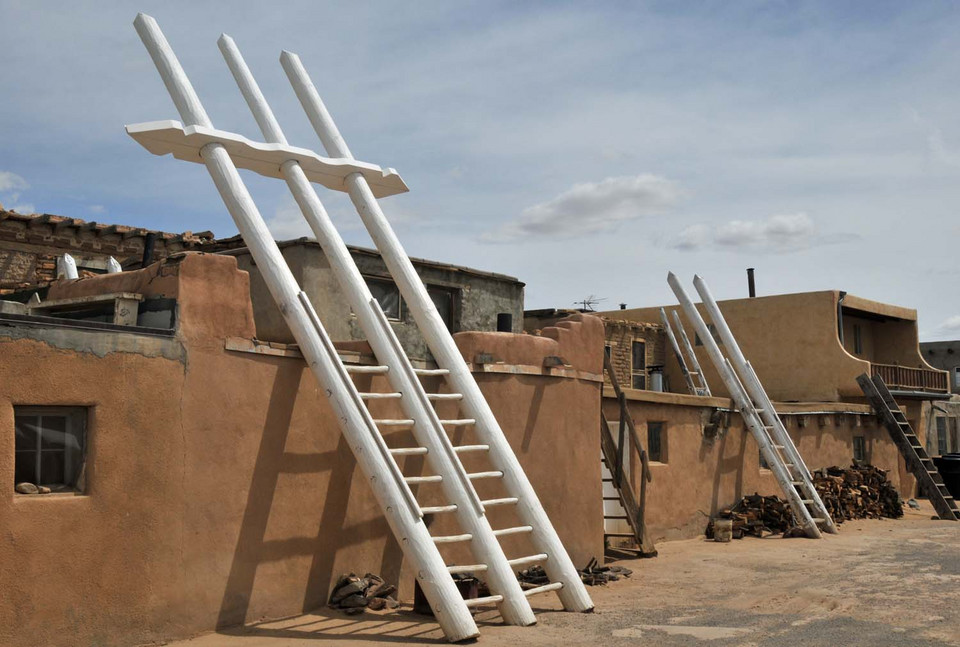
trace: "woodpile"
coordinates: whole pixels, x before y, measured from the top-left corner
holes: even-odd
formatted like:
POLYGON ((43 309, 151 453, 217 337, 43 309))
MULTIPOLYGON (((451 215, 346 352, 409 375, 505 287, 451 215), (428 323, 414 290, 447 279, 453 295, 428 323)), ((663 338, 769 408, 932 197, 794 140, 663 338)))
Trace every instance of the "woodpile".
POLYGON ((835 466, 813 472, 814 483, 823 502, 834 521, 838 524, 846 520, 870 518, 899 518, 903 516, 903 505, 898 492, 887 479, 885 471, 870 465, 859 466, 855 465, 845 469, 835 466))
MULTIPOLYGON (((601 566, 596 558, 592 558, 585 568, 579 570, 580 577, 584 584, 592 586, 597 585, 604 585, 610 582, 632 576, 632 570, 619 566, 601 566)), ((550 580, 542 566, 537 565, 519 572, 517 576, 522 589, 526 590, 549 584, 550 580)))
POLYGON ((396 592, 396 587, 385 582, 379 576, 369 573, 360 578, 353 573, 340 576, 331 594, 329 604, 331 608, 339 609, 350 615, 362 613, 365 609, 380 610, 385 608, 394 609, 400 606, 393 596, 396 592))
MULTIPOLYGON (((870 465, 854 465, 849 468, 829 467, 812 473, 814 484, 824 504, 835 523, 839 524, 846 520, 870 518, 898 518, 903 516, 903 505, 898 493, 886 478, 886 472, 870 465)), ((742 498, 735 506, 721 511, 714 519, 730 519, 733 523, 733 539, 739 539, 746 535, 761 537, 765 534, 783 533, 785 537, 800 536, 804 534, 795 523, 788 503, 776 496, 763 496, 755 494, 742 498)), ((713 539, 715 532, 713 518, 705 530, 706 539, 713 539)))

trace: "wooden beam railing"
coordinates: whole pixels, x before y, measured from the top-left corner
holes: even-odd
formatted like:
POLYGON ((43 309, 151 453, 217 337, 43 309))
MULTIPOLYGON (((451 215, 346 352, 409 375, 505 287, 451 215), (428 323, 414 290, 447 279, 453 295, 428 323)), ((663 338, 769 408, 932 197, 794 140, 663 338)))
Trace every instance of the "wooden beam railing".
POLYGON ((895 365, 871 363, 872 375, 878 376, 891 388, 895 390, 899 389, 938 392, 948 392, 947 372, 935 370, 895 365))

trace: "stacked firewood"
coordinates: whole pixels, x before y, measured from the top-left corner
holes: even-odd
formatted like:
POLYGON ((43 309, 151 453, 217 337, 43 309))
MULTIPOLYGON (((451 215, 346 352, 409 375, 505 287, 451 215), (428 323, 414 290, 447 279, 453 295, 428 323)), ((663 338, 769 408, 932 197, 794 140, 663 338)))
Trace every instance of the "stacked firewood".
MULTIPOLYGON (((875 467, 854 465, 849 468, 829 467, 813 473, 814 484, 832 519, 839 524, 846 520, 870 518, 898 518, 903 516, 903 504, 896 489, 887 481, 886 472, 875 467)), ((732 507, 721 511, 715 519, 731 519, 733 539, 739 539, 746 535, 761 537, 765 534, 784 533, 784 537, 803 536, 802 531, 796 526, 788 503, 778 497, 755 494, 744 498, 732 507)), ((708 540, 714 537, 714 518, 708 524, 705 533, 708 540)))
POLYGON ((328 606, 341 610, 350 615, 362 613, 365 609, 380 610, 387 608, 394 609, 400 606, 393 596, 396 592, 396 586, 386 583, 383 579, 376 575, 369 573, 360 578, 353 573, 340 576, 331 594, 328 606))
MULTIPOLYGON (((740 539, 745 535, 760 537, 765 533, 783 533, 792 534, 793 522, 792 513, 787 502, 775 496, 762 496, 757 494, 744 497, 732 507, 720 511, 716 519, 732 519, 732 534, 734 539, 740 539)), ((707 539, 714 539, 714 519, 710 520, 705 532, 707 539)))
POLYGON ((869 465, 860 466, 854 465, 846 469, 835 466, 822 469, 813 473, 815 487, 834 521, 839 524, 846 520, 870 518, 898 518, 903 516, 903 504, 897 491, 887 479, 885 471, 869 465))
MULTIPOLYGON (((588 585, 604 585, 610 582, 632 576, 632 570, 619 566, 609 566, 601 565, 596 558, 592 558, 586 567, 579 570, 581 580, 588 585)), ((519 572, 517 576, 522 589, 526 590, 549 584, 550 580, 542 566, 538 565, 519 572)))

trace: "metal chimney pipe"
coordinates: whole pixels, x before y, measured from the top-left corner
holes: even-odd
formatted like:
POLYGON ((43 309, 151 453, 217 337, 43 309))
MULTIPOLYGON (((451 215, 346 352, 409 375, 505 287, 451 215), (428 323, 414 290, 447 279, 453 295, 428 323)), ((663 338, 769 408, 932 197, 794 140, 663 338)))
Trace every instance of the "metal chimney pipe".
POLYGON ((755 279, 754 268, 747 268, 749 298, 755 298, 756 296, 755 279))

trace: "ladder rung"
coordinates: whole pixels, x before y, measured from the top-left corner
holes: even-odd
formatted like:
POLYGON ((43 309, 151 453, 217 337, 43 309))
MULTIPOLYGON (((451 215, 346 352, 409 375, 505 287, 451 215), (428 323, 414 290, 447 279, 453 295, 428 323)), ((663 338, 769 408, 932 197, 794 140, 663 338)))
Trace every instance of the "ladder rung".
POLYGON ((374 423, 379 426, 411 426, 415 424, 415 420, 411 419, 375 419, 374 423))
POLYGON ((797 486, 804 485, 804 482, 802 481, 790 481, 791 485, 797 486))
POLYGON ((429 483, 440 482, 442 481, 442 475, 430 475, 428 476, 422 476, 404 477, 404 480, 409 484, 429 483))
POLYGON ((604 496, 606 497, 602 497, 604 501, 619 501, 621 497, 616 496, 608 497, 604 496))
POLYGON ((425 514, 435 514, 439 513, 452 512, 457 510, 457 505, 453 504, 442 506, 421 507, 421 511, 425 514))
POLYGON ((415 374, 419 376, 433 376, 446 375, 450 373, 448 369, 437 368, 439 369, 414 369, 415 374))
POLYGON ((561 589, 563 586, 563 582, 553 582, 541 586, 529 589, 523 591, 524 595, 528 597, 542 593, 561 589))
POLYGON ((605 532, 604 535, 606 537, 629 537, 634 538, 637 536, 631 532, 605 532))
POLYGON ((472 480, 475 479, 498 478, 502 478, 504 474, 502 471, 485 471, 487 472, 468 473, 468 478, 472 480))
POLYGON ((464 600, 464 604, 468 607, 472 607, 490 603, 498 603, 503 601, 503 595, 493 595, 491 596, 468 599, 464 600))
POLYGON ((549 555, 541 553, 540 554, 508 560, 508 564, 512 566, 520 566, 534 563, 547 560, 549 555))
POLYGON ((827 520, 826 519, 821 517, 813 517, 810 519, 816 523, 823 523, 827 520))
POLYGON ((773 445, 772 447, 776 449, 781 450, 785 449, 785 446, 781 445, 773 445))
POLYGON ((814 504, 814 500, 812 499, 803 499, 805 500, 801 500, 801 503, 805 505, 810 505, 814 504))
POLYGON ((495 506, 506 505, 510 505, 517 504, 520 500, 516 497, 508 497, 506 498, 502 498, 486 500, 480 501, 484 508, 495 506))
POLYGON ((448 420, 440 420, 440 423, 444 425, 460 426, 463 425, 471 425, 476 423, 476 419, 450 419, 448 420))
POLYGON ((485 444, 479 444, 475 445, 469 445, 455 446, 454 451, 458 453, 464 453, 482 451, 488 451, 490 447, 485 444))
POLYGON ((432 537, 433 541, 438 544, 443 543, 451 543, 469 541, 473 538, 472 534, 466 533, 466 534, 442 536, 432 537))
POLYGON ((428 393, 427 396, 429 400, 439 401, 442 400, 462 400, 464 395, 457 393, 428 393))
POLYGON ((398 399, 402 397, 402 393, 398 392, 388 393, 383 393, 361 392, 359 394, 361 398, 365 400, 386 399, 398 399))
POLYGON ((515 534, 519 534, 528 533, 533 531, 533 527, 528 525, 526 526, 521 526, 502 529, 493 531, 494 536, 503 536, 515 534))
POLYGON ((461 565, 447 566, 448 570, 451 574, 471 572, 482 572, 488 570, 488 566, 485 564, 476 564, 472 565, 461 565))
POLYGON ((391 448, 390 450, 391 454, 396 455, 421 455, 426 454, 430 451, 425 447, 408 447, 406 448, 391 448))
POLYGON ((607 516, 602 517, 606 520, 629 520, 629 517, 625 515, 607 516))
POLYGON ((363 374, 386 374, 389 370, 389 366, 348 365, 345 365, 345 368, 348 373, 363 374))

